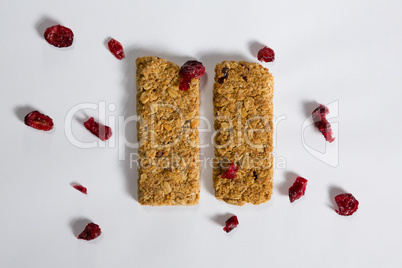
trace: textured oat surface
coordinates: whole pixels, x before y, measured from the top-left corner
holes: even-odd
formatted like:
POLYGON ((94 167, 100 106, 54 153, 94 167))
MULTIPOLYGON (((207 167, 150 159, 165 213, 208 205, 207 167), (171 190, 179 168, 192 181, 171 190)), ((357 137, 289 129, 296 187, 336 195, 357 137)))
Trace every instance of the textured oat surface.
POLYGON ((272 154, 273 146, 272 140, 273 132, 273 77, 266 68, 257 63, 239 62, 232 61, 219 63, 215 69, 215 79, 213 100, 215 121, 214 125, 217 132, 215 139, 215 162, 213 174, 213 179, 216 198, 234 205, 242 205, 246 203, 259 204, 268 201, 272 194, 273 168, 273 158, 272 154), (236 179, 232 180, 221 177, 231 162, 235 163, 239 168, 236 179))
POLYGON ((192 79, 189 91, 179 91, 180 78, 178 66, 166 60, 155 57, 143 57, 136 60, 137 68, 137 112, 140 118, 137 126, 140 145, 139 149, 138 188, 139 203, 143 205, 194 205, 198 203, 200 187, 199 138, 198 134, 200 97, 199 88, 199 79, 192 79))

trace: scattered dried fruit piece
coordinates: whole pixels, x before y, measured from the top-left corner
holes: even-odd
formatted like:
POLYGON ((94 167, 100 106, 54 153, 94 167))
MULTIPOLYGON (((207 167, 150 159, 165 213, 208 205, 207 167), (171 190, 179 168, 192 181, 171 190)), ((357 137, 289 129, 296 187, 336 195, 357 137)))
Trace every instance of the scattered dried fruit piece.
POLYGON ((342 193, 344 194, 340 194, 335 197, 335 200, 338 206, 338 210, 334 210, 340 215, 345 216, 349 216, 353 214, 353 213, 357 211, 359 203, 352 194, 348 193, 342 193))
POLYGON ((229 167, 227 171, 223 174, 222 173, 222 178, 233 179, 235 179, 237 175, 237 170, 238 172, 239 167, 238 167, 233 163, 235 162, 232 162, 229 167))
POLYGON ((122 44, 116 40, 112 38, 111 38, 108 43, 108 47, 110 51, 116 58, 120 60, 125 58, 125 55, 122 44))
POLYGON ((73 184, 72 186, 77 190, 85 194, 87 194, 87 188, 81 185, 77 184, 73 184))
POLYGON ((294 183, 289 189, 289 198, 291 203, 303 196, 304 196, 308 180, 305 179, 301 177, 297 177, 294 183))
POLYGON ((24 119, 24 123, 28 126, 32 127, 39 130, 48 131, 52 129, 53 129, 54 123, 53 125, 53 120, 48 116, 43 114, 38 111, 33 111, 26 115, 24 119))
POLYGON ((326 116, 329 112, 329 109, 325 106, 320 104, 320 106, 313 111, 312 116, 315 125, 321 132, 327 141, 331 143, 336 139, 332 136, 332 131, 330 123, 327 121, 326 116))
POLYGON ((273 62, 275 59, 275 55, 274 51, 266 46, 265 47, 259 50, 257 57, 259 61, 264 62, 273 62))
POLYGON ((233 216, 231 217, 226 221, 225 226, 223 229, 224 231, 228 233, 238 226, 239 222, 238 221, 237 216, 233 216))
POLYGON ((179 85, 179 89, 183 91, 184 91, 188 90, 190 85, 191 79, 197 79, 202 77, 205 73, 205 68, 202 64, 201 62, 197 61, 193 60, 195 61, 187 61, 181 68, 179 72, 182 77, 179 85))
POLYGON ((109 139, 112 135, 112 129, 109 127, 99 123, 95 122, 93 117, 91 117, 88 121, 84 122, 84 126, 93 134, 103 141, 105 141, 109 139))
POLYGON ((100 226, 92 222, 87 225, 82 233, 79 234, 77 238, 79 239, 88 240, 86 241, 92 240, 100 236, 101 235, 101 231, 100 226))
POLYGON ((44 37, 47 42, 52 45, 56 47, 68 47, 72 45, 73 41, 74 35, 71 29, 68 28, 60 25, 55 25, 46 29, 44 33, 44 37))

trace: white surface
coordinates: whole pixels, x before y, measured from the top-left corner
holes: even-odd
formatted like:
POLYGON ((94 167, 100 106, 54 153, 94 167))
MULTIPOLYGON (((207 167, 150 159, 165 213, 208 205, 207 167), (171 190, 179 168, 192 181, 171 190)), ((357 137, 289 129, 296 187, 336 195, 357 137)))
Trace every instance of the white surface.
MULTIPOLYGON (((402 213, 399 207, 402 201, 400 117, 402 44, 402 1, 109 1, 4 1, 0 3, 0 89, 2 93, 1 117, 0 256, 1 267, 294 267, 401 267, 402 213), (272 47, 277 55, 275 63, 265 64, 275 75, 275 116, 287 117, 276 125, 277 144, 275 150, 277 158, 287 164, 275 169, 274 195, 269 203, 258 206, 235 207, 216 200, 213 195, 211 169, 203 167, 200 205, 195 207, 157 208, 141 207, 136 200, 136 169, 130 169, 128 159, 120 161, 118 143, 125 137, 133 142, 135 136, 135 124, 129 124, 126 133, 114 127, 115 146, 90 149, 77 148, 66 138, 64 122, 69 110, 78 104, 104 102, 116 105, 116 110, 105 114, 118 121, 118 116, 127 117, 135 113, 135 57, 145 55, 154 55, 166 58, 181 66, 187 59, 199 59, 207 67, 207 74, 201 81, 201 114, 212 120, 212 89, 215 64, 225 59, 256 61, 255 54, 262 43, 272 47), (338 142, 327 146, 331 153, 328 159, 340 162, 333 167, 312 156, 302 144, 302 126, 316 101, 325 104, 334 103, 331 115, 338 111, 340 115, 330 121, 339 125, 338 142), (66 49, 57 49, 47 44, 42 37, 43 30, 53 20, 71 28, 75 34, 73 47, 66 49), (333 211, 331 199, 339 189, 353 193, 360 202, 360 210, 351 217, 340 217, 333 211), (21 119, 32 107, 49 115, 55 120, 55 129, 49 134, 26 127, 21 119), (296 174, 309 179, 306 196, 290 205, 286 191, 296 174), (98 223, 104 232, 100 238, 92 242, 78 241, 75 237, 88 220, 98 223), (105 40, 110 36, 118 40, 125 46, 127 57, 123 62, 115 59, 105 47, 105 40), (231 212, 239 217, 240 226, 228 235, 222 231, 222 224, 231 212), (83 195, 70 186, 70 182, 79 182, 88 188, 88 196, 83 195)), ((72 124, 73 132, 79 140, 88 142, 97 140, 81 126, 80 120, 85 116, 81 111, 76 114, 72 124)), ((315 150, 324 150, 324 138, 310 126, 304 132, 304 141, 315 150)), ((212 146, 202 150, 203 157, 213 158, 212 146)), ((99 118, 98 111, 87 109, 86 114, 99 118)), ((210 140, 211 133, 201 133, 204 143, 210 140)), ((127 154, 135 152, 127 148, 127 154)))

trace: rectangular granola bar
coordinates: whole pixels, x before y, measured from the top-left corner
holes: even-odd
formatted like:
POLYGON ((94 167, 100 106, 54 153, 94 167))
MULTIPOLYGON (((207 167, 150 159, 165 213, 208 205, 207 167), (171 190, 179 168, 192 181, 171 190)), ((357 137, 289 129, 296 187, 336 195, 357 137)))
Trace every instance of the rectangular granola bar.
POLYGON ((179 91, 180 77, 179 73, 180 67, 169 61, 155 57, 142 57, 136 59, 137 69, 137 112, 140 119, 137 125, 139 146, 138 189, 139 204, 157 206, 166 205, 197 205, 199 198, 200 184, 199 137, 198 133, 200 96, 199 89, 199 79, 192 79, 189 91, 179 91))
POLYGON ((214 124, 217 133, 215 137, 215 157, 213 175, 213 179, 216 198, 234 205, 243 205, 248 202, 255 205, 266 202, 271 198, 273 177, 273 158, 272 154, 273 146, 272 140, 273 136, 273 77, 266 68, 256 63, 225 61, 215 67, 215 80, 213 96, 214 112, 215 119, 214 124), (222 178, 223 174, 227 171, 230 164, 234 164, 239 168, 235 179, 222 178))

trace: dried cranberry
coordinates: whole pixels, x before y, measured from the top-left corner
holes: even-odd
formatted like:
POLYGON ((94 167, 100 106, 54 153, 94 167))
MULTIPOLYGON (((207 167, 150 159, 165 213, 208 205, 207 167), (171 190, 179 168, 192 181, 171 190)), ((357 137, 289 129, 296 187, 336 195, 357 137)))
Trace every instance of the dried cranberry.
POLYGON ((79 191, 85 194, 87 194, 87 188, 83 186, 78 184, 71 185, 74 186, 72 187, 79 191))
POLYGON ((71 29, 68 28, 60 25, 55 25, 46 29, 44 35, 45 40, 50 44, 56 47, 68 47, 72 45, 73 41, 74 35, 71 29))
POLYGON ((125 53, 124 53, 122 44, 116 40, 112 38, 113 39, 110 39, 108 43, 108 47, 110 51, 117 59, 121 60, 121 59, 125 58, 125 53))
POLYGON ((273 62, 275 59, 275 55, 274 51, 266 46, 265 47, 259 50, 257 57, 259 61, 264 62, 273 62))
POLYGON ((205 68, 200 61, 187 61, 181 68, 179 73, 182 76, 179 87, 180 90, 184 91, 188 90, 190 85, 191 79, 197 79, 201 77, 205 74, 205 68))
POLYGON ((233 216, 229 218, 225 223, 225 228, 224 226, 223 230, 228 233, 238 226, 239 222, 238 221, 237 216, 233 216))
POLYGON ((102 124, 95 122, 93 117, 91 117, 88 121, 84 122, 84 126, 93 134, 103 141, 105 141, 109 139, 112 135, 112 131, 111 128, 102 124))
POLYGON ((43 114, 38 111, 33 111, 26 115, 24 119, 24 123, 28 126, 32 127, 39 130, 48 131, 52 129, 53 129, 54 123, 53 125, 53 120, 48 116, 43 114))
POLYGON ((294 183, 289 189, 289 198, 291 203, 303 196, 304 196, 307 184, 308 181, 305 179, 301 177, 297 177, 294 183))
POLYGON ((189 89, 191 81, 191 79, 189 79, 182 77, 182 78, 179 85, 179 89, 183 91, 187 91, 189 89))
POLYGON ((313 111, 312 116, 315 125, 321 132, 325 138, 330 143, 334 141, 335 139, 332 135, 332 131, 330 123, 327 121, 326 116, 329 112, 329 110, 326 106, 322 105, 321 105, 313 111))
POLYGON ((101 231, 100 226, 94 223, 89 223, 85 228, 83 232, 79 234, 77 238, 79 239, 88 240, 86 241, 92 240, 100 236, 101 235, 101 231))
POLYGON ((228 69, 229 68, 225 67, 224 68, 223 67, 221 71, 223 75, 223 76, 218 78, 218 83, 222 84, 227 78, 228 76, 228 69))
POLYGON ((233 179, 235 179, 237 175, 237 170, 238 172, 239 167, 238 167, 232 162, 229 167, 227 171, 223 174, 222 173, 222 178, 233 179))
POLYGON ((348 193, 343 193, 345 194, 340 194, 335 197, 335 200, 338 206, 338 210, 334 210, 340 215, 347 216, 353 215, 352 214, 357 211, 359 203, 352 194, 348 193))

